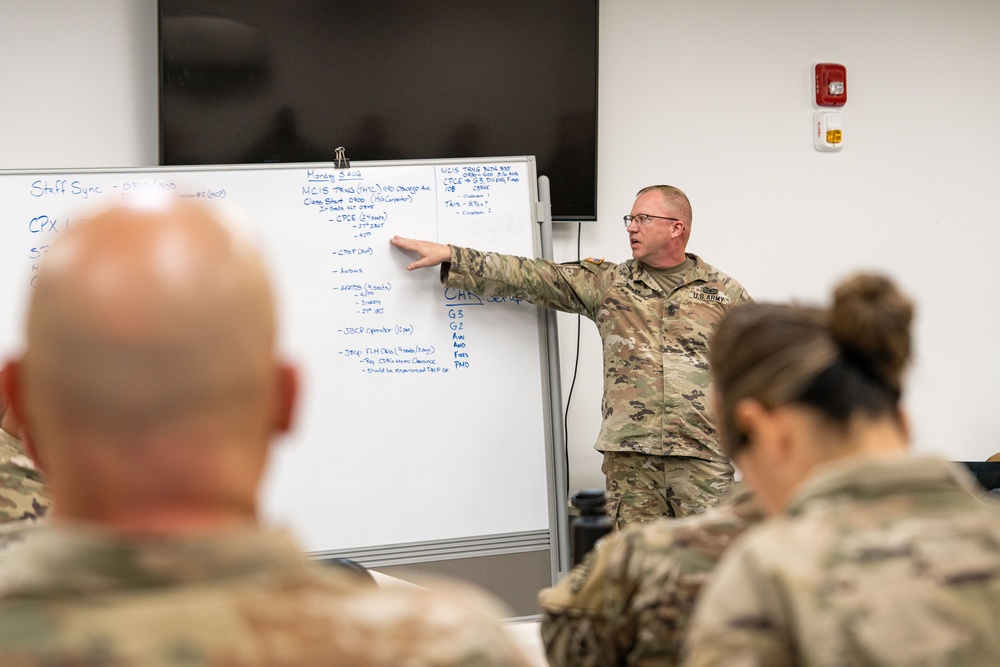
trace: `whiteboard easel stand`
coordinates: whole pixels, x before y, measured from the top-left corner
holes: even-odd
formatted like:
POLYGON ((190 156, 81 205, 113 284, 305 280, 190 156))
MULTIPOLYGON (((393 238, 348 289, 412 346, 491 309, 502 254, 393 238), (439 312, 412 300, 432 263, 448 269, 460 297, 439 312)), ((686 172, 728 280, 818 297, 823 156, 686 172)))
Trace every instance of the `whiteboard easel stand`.
MULTIPOLYGON (((551 544, 550 553, 554 583, 570 570, 568 527, 568 472, 566 464, 566 442, 561 399, 562 395, 559 362, 557 319, 555 311, 546 308, 544 312, 546 323, 546 338, 550 410, 551 446, 548 456, 549 475, 554 487, 550 495, 550 524, 554 538, 551 544)), ((537 180, 539 197, 537 221, 540 225, 541 254, 544 259, 554 260, 550 186, 548 176, 540 175, 537 180)))

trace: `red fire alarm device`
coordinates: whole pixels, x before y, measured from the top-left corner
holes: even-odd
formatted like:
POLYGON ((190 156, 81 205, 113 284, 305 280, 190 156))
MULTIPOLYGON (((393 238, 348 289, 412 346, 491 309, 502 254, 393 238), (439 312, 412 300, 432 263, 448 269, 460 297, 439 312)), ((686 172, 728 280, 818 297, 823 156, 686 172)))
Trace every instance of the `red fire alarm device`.
POLYGON ((820 107, 837 107, 844 106, 847 100, 846 68, 842 65, 829 63, 820 63, 815 65, 815 77, 816 105, 820 107))

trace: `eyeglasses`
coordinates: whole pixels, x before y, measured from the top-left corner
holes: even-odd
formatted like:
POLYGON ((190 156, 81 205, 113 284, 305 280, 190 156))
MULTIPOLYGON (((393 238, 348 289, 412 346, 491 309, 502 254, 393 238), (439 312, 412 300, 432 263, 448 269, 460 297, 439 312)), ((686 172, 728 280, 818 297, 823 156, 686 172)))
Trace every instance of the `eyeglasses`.
POLYGON ((661 219, 673 221, 679 221, 679 219, 671 217, 659 216, 644 214, 638 214, 636 215, 627 215, 623 216, 623 220, 626 227, 630 225, 633 220, 637 223, 638 226, 643 227, 647 226, 652 219, 661 219))

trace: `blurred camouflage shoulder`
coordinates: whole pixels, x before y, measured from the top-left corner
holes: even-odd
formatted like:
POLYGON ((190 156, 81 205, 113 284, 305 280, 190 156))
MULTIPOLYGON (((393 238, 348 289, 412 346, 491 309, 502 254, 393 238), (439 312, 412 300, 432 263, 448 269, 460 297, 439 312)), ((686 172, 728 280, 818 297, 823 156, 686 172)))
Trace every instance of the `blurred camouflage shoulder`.
MULTIPOLYGON (((45 517, 51 505, 51 501, 40 472, 26 452, 21 441, 0 428, 0 524, 14 524, 14 526, 5 526, 7 533, 15 527, 33 525, 45 517)), ((0 549, 4 545, 0 537, 0 549)))
POLYGON ((542 591, 538 599, 543 610, 542 633, 549 661, 553 665, 661 664, 675 661, 698 594, 729 545, 750 527, 763 519, 764 514, 752 494, 744 487, 739 486, 717 506, 702 514, 681 519, 661 519, 650 524, 636 525, 608 536, 558 586, 542 591))
POLYGON ((68 535, 62 526, 40 528, 20 548, 6 552, 0 572, 0 665, 184 665, 188 667, 262 665, 278 667, 308 665, 391 667, 404 664, 434 667, 499 665, 526 667, 525 657, 501 622, 508 610, 492 596, 462 582, 439 581, 424 587, 401 584, 375 585, 354 571, 306 560, 288 535, 249 530, 223 537, 137 541, 105 539, 92 532, 68 535))
POLYGON ((1000 665, 1000 536, 1000 507, 978 497, 979 490, 963 466, 930 457, 877 458, 856 456, 825 464, 800 486, 784 514, 756 528, 731 549, 703 594, 689 634, 686 665, 717 665, 739 655, 751 664, 940 665, 1000 665))

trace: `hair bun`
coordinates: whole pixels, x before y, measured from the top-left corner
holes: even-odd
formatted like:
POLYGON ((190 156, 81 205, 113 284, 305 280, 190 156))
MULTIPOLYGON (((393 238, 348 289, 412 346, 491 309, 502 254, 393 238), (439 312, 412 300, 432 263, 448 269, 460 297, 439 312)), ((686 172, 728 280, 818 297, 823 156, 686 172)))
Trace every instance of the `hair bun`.
POLYGON ((892 281, 883 276, 872 274, 859 274, 842 282, 834 291, 834 303, 830 313, 830 329, 833 337, 847 360, 857 363, 895 391, 901 391, 903 373, 910 356, 910 326, 914 310, 912 302, 901 293, 892 281))

